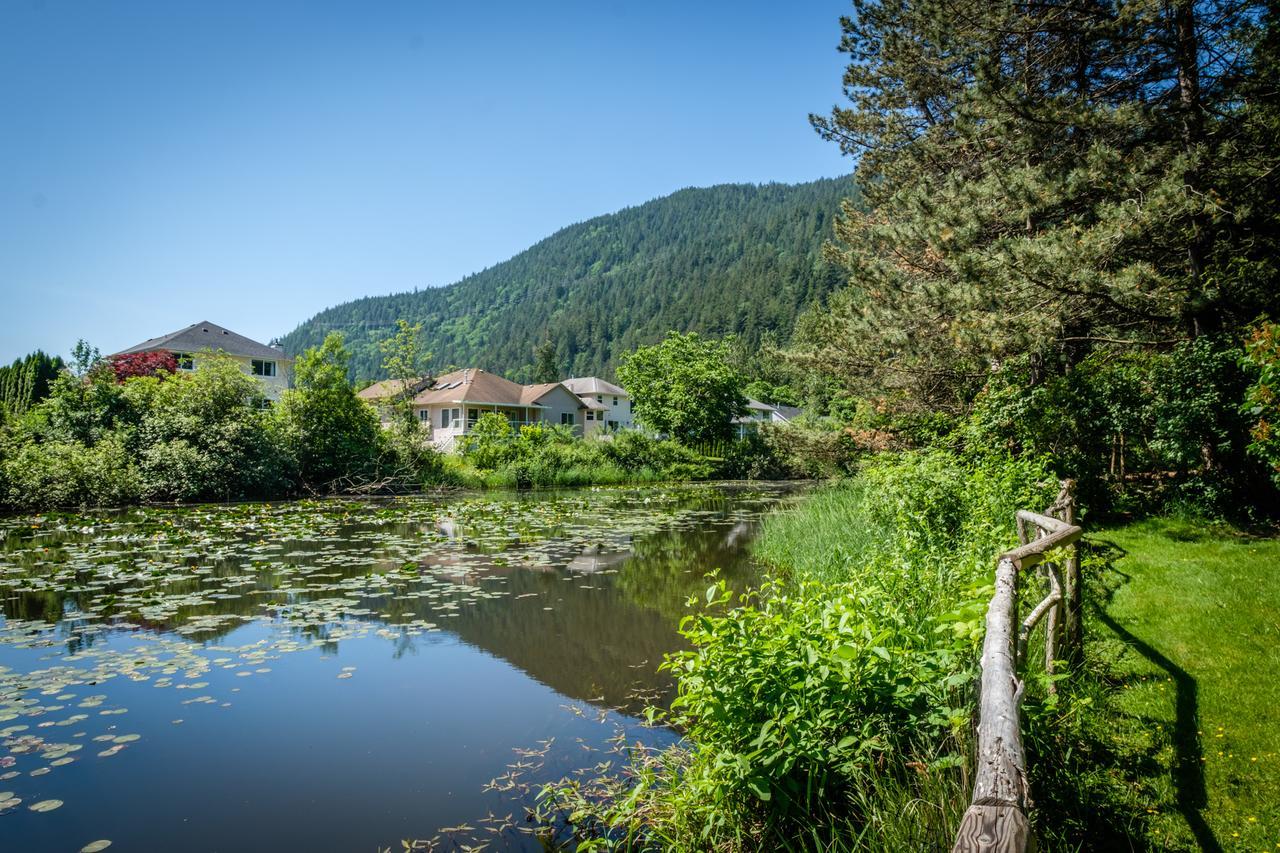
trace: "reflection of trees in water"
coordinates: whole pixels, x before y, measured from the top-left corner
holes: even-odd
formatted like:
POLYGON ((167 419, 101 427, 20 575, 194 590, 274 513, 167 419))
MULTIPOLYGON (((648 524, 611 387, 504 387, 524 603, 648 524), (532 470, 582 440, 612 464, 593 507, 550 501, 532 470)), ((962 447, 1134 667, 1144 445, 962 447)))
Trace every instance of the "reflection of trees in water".
MULTIPOLYGON (((270 608, 341 598, 347 608, 368 609, 369 614, 317 613, 314 618, 281 620, 296 640, 331 653, 346 635, 341 622, 383 623, 395 657, 415 653, 418 643, 442 642, 443 637, 404 623, 430 623, 504 659, 568 697, 636 708, 630 698, 637 688, 669 693, 671 680, 655 672, 664 654, 682 644, 675 630, 689 596, 706 590, 705 573, 717 567, 739 589, 756 580, 746 553, 759 513, 773 498, 702 488, 681 496, 677 506, 697 513, 668 529, 634 538, 619 533, 630 512, 646 512, 635 491, 626 500, 611 494, 602 505, 617 514, 618 528, 571 525, 552 517, 541 530, 524 522, 498 527, 511 535, 506 549, 476 545, 463 529, 441 530, 438 517, 419 516, 406 523, 383 518, 377 523, 327 510, 325 527, 310 526, 313 541, 279 535, 271 541, 288 545, 284 554, 254 553, 251 546, 270 536, 259 524, 238 537, 234 526, 200 529, 202 514, 158 513, 112 529, 112 540, 99 542, 85 532, 42 530, 37 552, 30 537, 6 536, 7 558, 32 578, 65 578, 59 588, 7 592, 2 603, 6 618, 53 623, 72 653, 94 643, 98 628, 116 615, 148 631, 180 631, 192 642, 216 642, 246 621, 263 619, 270 608), (522 546, 536 539, 558 567, 519 568, 522 546), (408 543, 432 569, 431 578, 401 575, 408 543), (183 596, 202 599, 198 605, 181 604, 160 617, 144 617, 138 608, 183 596), (394 589, 330 588, 355 579, 382 575, 393 577, 394 589), (504 593, 501 597, 472 599, 476 589, 504 593), (405 596, 408 590, 429 590, 434 598, 405 596), (462 588, 432 581, 436 577, 463 581, 462 588), (209 617, 238 617, 201 626, 209 617), (83 566, 70 563, 72 553, 79 553, 83 566), (456 612, 440 608, 451 601, 458 604, 456 612), (84 611, 97 619, 73 618, 84 611), (481 555, 503 552, 495 561, 481 555)), ((503 516, 491 504, 470 518, 473 532, 486 516, 501 525, 503 516)), ((232 508, 223 514, 236 519, 250 514, 247 508, 232 508)))
POLYGON ((731 523, 710 524, 696 530, 666 531, 643 538, 634 543, 632 557, 621 566, 615 582, 631 601, 660 611, 669 625, 675 626, 688 611, 687 602, 691 595, 703 595, 708 586, 707 573, 718 569, 733 589, 742 591, 758 582, 759 573, 750 559, 749 544, 759 526, 756 521, 741 520, 731 523))

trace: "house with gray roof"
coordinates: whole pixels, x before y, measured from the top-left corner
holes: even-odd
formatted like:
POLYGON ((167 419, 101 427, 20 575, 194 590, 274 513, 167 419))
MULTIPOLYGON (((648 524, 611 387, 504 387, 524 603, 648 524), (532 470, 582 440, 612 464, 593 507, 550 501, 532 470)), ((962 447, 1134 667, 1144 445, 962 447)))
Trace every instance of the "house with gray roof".
POLYGON ((630 395, 622 387, 597 377, 582 377, 563 380, 562 384, 581 398, 588 407, 587 419, 584 423, 584 434, 591 434, 603 430, 613 431, 635 428, 630 395))
POLYGON ((223 353, 232 357, 245 372, 260 380, 267 398, 275 401, 291 385, 293 360, 287 357, 282 348, 265 345, 213 323, 202 321, 171 333, 147 340, 113 354, 118 355, 145 352, 170 352, 176 357, 179 371, 195 371, 202 360, 216 353, 223 353))

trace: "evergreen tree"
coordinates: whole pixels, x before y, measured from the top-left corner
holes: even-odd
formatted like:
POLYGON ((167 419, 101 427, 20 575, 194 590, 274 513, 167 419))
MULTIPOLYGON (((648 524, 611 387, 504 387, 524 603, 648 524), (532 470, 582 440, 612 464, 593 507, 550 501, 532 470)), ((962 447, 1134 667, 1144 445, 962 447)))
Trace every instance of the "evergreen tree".
POLYGON ((550 341, 545 341, 534 348, 533 383, 545 383, 558 382, 561 378, 561 374, 557 364, 556 346, 550 341))
POLYGON ((1252 0, 1069 0, 1062 2, 856 0, 856 14, 844 19, 841 49, 852 57, 843 81, 850 103, 812 121, 819 132, 859 159, 857 176, 867 207, 845 205, 828 257, 846 269, 850 283, 800 322, 804 363, 820 366, 858 392, 925 407, 959 407, 995 363, 1019 354, 1050 371, 1076 363, 1098 345, 1157 346, 1234 326, 1277 308, 1275 233, 1277 171, 1274 19, 1266 4, 1252 0))

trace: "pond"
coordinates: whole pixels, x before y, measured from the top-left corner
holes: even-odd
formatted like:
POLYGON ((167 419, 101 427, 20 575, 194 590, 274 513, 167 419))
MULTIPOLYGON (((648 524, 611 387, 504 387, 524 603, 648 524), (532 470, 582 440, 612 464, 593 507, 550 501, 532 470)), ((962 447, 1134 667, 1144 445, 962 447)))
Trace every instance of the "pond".
POLYGON ((75 851, 105 840, 116 850, 401 850, 401 839, 486 840, 492 849, 541 849, 522 822, 528 787, 602 761, 615 734, 658 747, 675 741, 674 732, 642 726, 640 709, 669 700, 673 684, 656 667, 681 642, 675 630, 689 596, 706 590, 705 572, 717 568, 739 589, 760 580, 748 548, 762 517, 798 495, 793 486, 723 484, 545 493, 226 505, 0 519, 0 851, 75 851))

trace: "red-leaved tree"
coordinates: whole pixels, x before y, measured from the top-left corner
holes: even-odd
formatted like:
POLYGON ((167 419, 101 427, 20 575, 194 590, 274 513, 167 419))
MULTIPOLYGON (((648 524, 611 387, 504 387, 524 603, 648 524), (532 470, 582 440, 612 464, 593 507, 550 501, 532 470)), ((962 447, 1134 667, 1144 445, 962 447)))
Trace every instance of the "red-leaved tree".
POLYGON ((109 362, 117 381, 121 383, 130 378, 141 376, 152 376, 160 372, 175 373, 177 369, 177 359, 171 351, 146 351, 120 354, 109 357, 109 362))

